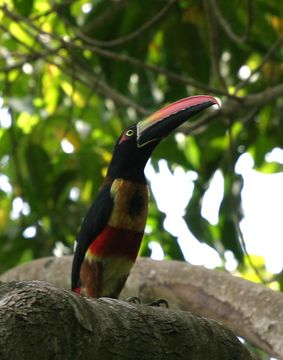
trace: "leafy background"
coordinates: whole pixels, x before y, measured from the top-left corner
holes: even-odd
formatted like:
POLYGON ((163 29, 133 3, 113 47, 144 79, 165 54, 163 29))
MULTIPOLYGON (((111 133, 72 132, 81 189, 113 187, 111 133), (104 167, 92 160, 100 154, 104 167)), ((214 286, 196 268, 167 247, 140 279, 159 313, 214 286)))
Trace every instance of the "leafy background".
MULTIPOLYGON (((222 110, 206 113, 190 124, 185 124, 180 131, 187 135, 181 142, 173 135, 152 155, 152 163, 156 170, 159 158, 165 158, 172 172, 177 166, 197 172, 194 190, 184 216, 191 232, 201 241, 216 249, 225 263, 224 251, 231 250, 238 262, 238 272, 245 276, 252 271, 254 280, 283 287, 281 273, 275 278, 265 270, 263 260, 258 264, 256 259, 245 253, 243 238, 238 225, 242 217, 241 203, 242 177, 233 171, 239 157, 246 151, 253 156, 256 170, 267 173, 282 172, 282 164, 265 162, 265 155, 276 147, 282 147, 283 41, 283 9, 279 1, 235 1, 143 0, 50 1, 38 0, 0 1, 0 90, 1 102, 0 141, 0 272, 23 262, 55 253, 71 253, 74 240, 83 216, 96 194, 109 163, 114 142, 124 128, 167 103, 189 95, 205 93, 217 96, 222 103, 222 110), (202 199, 215 172, 220 169, 224 177, 224 195, 220 207, 218 224, 214 226, 201 216, 202 199), (250 71, 244 79, 238 75, 243 66, 250 71)), ((163 230, 164 215, 152 201, 148 222, 151 230, 146 233, 140 254, 150 256, 150 242, 154 240, 161 244, 166 258, 183 260, 184 256, 175 238, 163 230)))

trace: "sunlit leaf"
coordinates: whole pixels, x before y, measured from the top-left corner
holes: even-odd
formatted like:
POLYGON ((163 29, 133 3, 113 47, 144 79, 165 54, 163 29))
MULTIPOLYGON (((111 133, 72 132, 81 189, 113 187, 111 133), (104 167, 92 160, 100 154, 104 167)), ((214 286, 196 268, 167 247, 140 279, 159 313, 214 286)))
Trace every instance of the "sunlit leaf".
POLYGON ((271 274, 267 271, 264 257, 256 255, 250 254, 249 255, 249 260, 245 254, 244 259, 244 261, 238 268, 244 278, 250 281, 261 283, 261 280, 257 275, 253 268, 249 267, 251 261, 253 265, 253 266, 257 271, 266 281, 272 278, 273 275, 271 274))
MULTIPOLYGON (((4 231, 8 224, 9 216, 9 202, 7 198, 6 201, 3 199, 2 200, 0 195, 0 202, 1 206, 0 211, 0 230, 3 231, 4 231)), ((1 193, 1 189, 0 191, 1 193)))
POLYGON ((9 29, 12 35, 14 36, 22 42, 27 45, 31 47, 33 42, 33 38, 26 32, 23 29, 17 22, 12 22, 9 29))
POLYGON ((255 167, 255 170, 259 171, 265 174, 269 174, 282 173, 283 169, 283 164, 279 164, 276 162, 270 162, 268 163, 264 162, 261 166, 257 167, 255 167))
POLYGON ((84 99, 75 89, 71 84, 66 81, 61 81, 60 85, 68 96, 72 99, 77 106, 82 107, 86 104, 85 103, 84 99))
POLYGON ((60 72, 58 68, 56 66, 52 65, 48 65, 47 67, 46 65, 46 70, 43 74, 42 78, 42 82, 43 98, 46 105, 46 111, 51 114, 54 113, 57 107, 59 99, 60 93, 59 89, 60 79, 60 72))
POLYGON ((17 122, 17 126, 26 134, 30 133, 32 129, 35 125, 39 123, 40 119, 39 119, 38 115, 31 115, 25 112, 22 112, 18 117, 17 122))
POLYGON ((281 17, 273 15, 269 15, 268 18, 269 21, 275 31, 281 36, 283 35, 283 21, 281 17))

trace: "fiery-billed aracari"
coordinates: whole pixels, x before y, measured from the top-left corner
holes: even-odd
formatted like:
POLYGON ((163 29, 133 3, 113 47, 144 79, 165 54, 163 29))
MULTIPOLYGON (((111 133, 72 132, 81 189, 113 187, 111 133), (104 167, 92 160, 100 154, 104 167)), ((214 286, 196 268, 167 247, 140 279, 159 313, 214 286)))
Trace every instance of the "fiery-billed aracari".
POLYGON ((148 190, 144 173, 144 168, 152 152, 162 139, 192 116, 218 102, 213 97, 204 95, 186 98, 178 101, 156 112, 147 118, 128 128, 121 134, 115 146, 112 158, 106 176, 94 202, 88 211, 80 230, 77 240, 77 245, 74 256, 72 270, 72 290, 83 295, 95 298, 104 297, 117 298, 121 291, 137 256, 142 239, 146 222, 148 209, 148 190))

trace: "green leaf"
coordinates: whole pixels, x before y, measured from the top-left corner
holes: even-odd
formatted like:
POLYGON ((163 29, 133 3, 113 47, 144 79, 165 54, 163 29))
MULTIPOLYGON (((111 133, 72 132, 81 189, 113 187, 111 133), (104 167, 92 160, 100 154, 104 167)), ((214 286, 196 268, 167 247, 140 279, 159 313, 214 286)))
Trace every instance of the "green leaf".
POLYGON ((32 0, 27 0, 29 1, 23 0, 13 0, 14 5, 17 11, 22 15, 28 17, 30 14, 33 8, 33 5, 34 1, 32 0))
POLYGON ((222 200, 219 213, 219 228, 221 236, 220 240, 226 251, 227 250, 231 250, 239 262, 242 263, 244 258, 244 253, 239 239, 239 235, 237 227, 235 222, 237 221, 239 223, 243 216, 242 212, 241 203, 241 193, 243 185, 243 180, 241 176, 233 177, 226 176, 225 181, 225 188, 223 200, 222 200), (232 180, 232 186, 230 185, 232 180))
POLYGON ((220 227, 221 239, 220 237, 221 242, 225 249, 226 250, 231 250, 235 256, 237 260, 241 263, 243 262, 244 254, 239 241, 239 236, 235 224, 232 219, 228 216, 223 216, 223 217, 220 222, 220 227))
POLYGON ((27 169, 27 175, 28 189, 31 196, 31 204, 34 208, 41 212, 45 212, 46 208, 52 204, 49 203, 57 200, 55 199, 50 199, 50 179, 52 172, 52 165, 49 156, 45 150, 39 145, 35 143, 28 143, 25 153, 27 169))
POLYGON ((68 191, 74 181, 75 177, 76 177, 77 173, 75 170, 69 169, 59 173, 53 180, 52 185, 52 193, 53 198, 57 199, 56 202, 57 207, 60 203, 60 199, 65 192, 68 191))
POLYGON ((214 238, 212 229, 213 227, 206 219, 201 216, 201 212, 202 200, 204 195, 205 189, 197 185, 194 190, 186 211, 185 218, 187 225, 189 229, 192 233, 198 240, 207 244, 215 248, 214 238))
POLYGON ((187 163, 188 163, 184 154, 179 148, 177 143, 174 137, 174 135, 171 135, 159 144, 159 145, 151 157, 152 162, 154 166, 156 166, 159 160, 163 158, 167 160, 167 161, 170 165, 177 164, 186 167, 187 163))

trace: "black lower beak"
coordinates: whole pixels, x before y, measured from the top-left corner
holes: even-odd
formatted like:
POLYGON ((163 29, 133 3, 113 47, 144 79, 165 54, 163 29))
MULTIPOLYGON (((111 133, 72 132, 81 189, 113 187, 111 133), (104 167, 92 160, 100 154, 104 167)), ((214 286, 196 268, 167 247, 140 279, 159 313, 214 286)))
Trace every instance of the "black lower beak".
POLYGON ((175 129, 194 115, 213 105, 219 105, 216 99, 210 96, 202 95, 200 96, 194 96, 182 99, 159 110, 144 120, 140 121, 137 125, 137 146, 141 147, 153 141, 161 140, 163 138, 167 136, 175 129))

